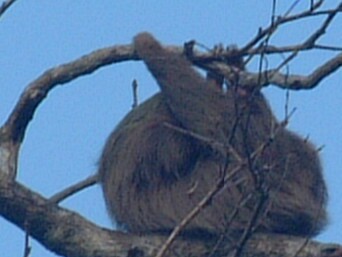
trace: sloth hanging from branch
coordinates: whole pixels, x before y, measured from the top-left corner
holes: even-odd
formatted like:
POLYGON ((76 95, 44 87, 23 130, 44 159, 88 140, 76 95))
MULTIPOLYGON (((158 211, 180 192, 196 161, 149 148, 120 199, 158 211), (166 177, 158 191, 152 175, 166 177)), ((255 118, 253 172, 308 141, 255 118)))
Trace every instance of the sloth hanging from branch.
POLYGON ((193 51, 193 41, 186 44, 184 48, 163 46, 149 33, 141 33, 134 37, 132 44, 110 47, 98 50, 74 61, 48 70, 28 85, 11 114, 0 130, 0 215, 15 224, 50 250, 65 256, 213 256, 218 252, 224 256, 238 256, 242 251, 245 256, 342 256, 340 247, 306 240, 320 233, 327 223, 327 191, 322 172, 318 151, 314 145, 286 128, 288 117, 281 122, 276 119, 261 91, 263 87, 270 85, 296 90, 312 88, 342 66, 342 53, 338 54, 306 76, 284 74, 280 71, 293 60, 299 52, 320 48, 341 52, 341 47, 321 46, 317 43, 341 9, 342 4, 331 10, 318 10, 323 1, 312 1, 312 8, 294 15, 288 15, 272 20, 270 26, 259 30, 256 36, 243 47, 204 53, 193 51), (100 159, 98 174, 47 199, 20 184, 16 179, 18 163, 18 154, 28 126, 40 104, 54 87, 93 72, 103 66, 129 60, 142 60, 159 85, 161 91, 128 113, 109 136, 100 159), (64 199, 78 190, 100 181, 109 213, 126 233, 111 231, 99 227, 80 216, 57 205, 64 199), (268 40, 279 27, 287 23, 319 15, 325 17, 320 26, 301 44, 276 48, 267 44, 268 40), (282 63, 274 69, 253 73, 244 68, 246 62, 255 55, 262 56, 275 53, 289 53, 282 63), (192 65, 202 68, 208 72, 205 79, 192 65))
POLYGON ((160 86, 162 91, 132 110, 119 124, 108 139, 100 162, 99 175, 108 209, 116 222, 130 232, 139 233, 170 232, 182 223, 179 234, 192 237, 217 238, 223 237, 232 242, 238 243, 247 230, 251 232, 277 233, 307 237, 315 235, 326 225, 326 188, 317 151, 311 143, 288 130, 277 121, 259 89, 243 88, 238 85, 230 85, 224 90, 211 81, 202 77, 183 56, 171 52, 162 46, 149 33, 141 33, 134 38, 134 48, 138 55, 144 62, 160 86), (187 220, 187 217, 197 208, 197 213, 187 220))

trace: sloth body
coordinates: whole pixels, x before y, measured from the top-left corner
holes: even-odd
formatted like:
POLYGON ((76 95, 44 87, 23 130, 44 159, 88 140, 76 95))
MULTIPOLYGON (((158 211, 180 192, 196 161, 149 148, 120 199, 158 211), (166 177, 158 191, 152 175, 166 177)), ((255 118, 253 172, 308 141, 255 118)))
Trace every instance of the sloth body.
POLYGON ((184 228, 185 233, 206 233, 214 235, 227 234, 233 235, 243 233, 256 212, 255 208, 261 200, 259 192, 261 188, 266 188, 267 196, 262 212, 253 226, 258 232, 270 232, 306 236, 313 236, 321 230, 326 222, 326 190, 317 152, 310 143, 284 128, 277 122, 261 92, 240 93, 235 88, 229 88, 225 92, 212 85, 199 75, 185 58, 174 54, 165 49, 150 34, 142 33, 135 38, 134 45, 138 55, 144 61, 161 88, 161 92, 155 95, 131 111, 118 125, 107 140, 100 162, 99 173, 105 199, 109 212, 116 222, 128 231, 142 233, 170 231, 179 224, 224 177, 235 172, 190 222, 184 228), (228 145, 232 151, 223 151, 214 145, 228 145))

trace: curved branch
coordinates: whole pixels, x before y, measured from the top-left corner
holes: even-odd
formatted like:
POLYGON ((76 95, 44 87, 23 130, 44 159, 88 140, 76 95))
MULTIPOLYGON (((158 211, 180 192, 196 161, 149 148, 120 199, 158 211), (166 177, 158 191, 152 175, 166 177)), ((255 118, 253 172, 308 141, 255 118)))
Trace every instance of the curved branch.
MULTIPOLYGON (((166 235, 147 235, 141 236, 111 231, 97 226, 78 214, 53 204, 49 200, 17 183, 9 180, 4 177, 0 177, 0 214, 6 219, 28 233, 49 249, 60 255, 71 257, 92 257, 96 256, 107 257, 126 257, 141 256, 150 257, 155 256, 156 252, 166 239, 166 235)), ((248 240, 241 255, 248 257, 257 256, 280 257, 291 257, 306 243, 306 238, 293 237, 280 235, 267 235, 257 234, 248 240)), ((215 240, 208 241, 204 245, 202 240, 189 240, 177 238, 165 256, 208 256, 215 244, 215 240)), ((322 256, 335 256, 342 251, 342 246, 331 244, 326 244, 310 241, 297 256, 301 257, 322 256)), ((219 250, 216 256, 226 256, 228 245, 219 250)))
POLYGON ((86 188, 95 185, 98 181, 98 175, 96 174, 94 175, 92 175, 81 181, 71 186, 70 186, 63 190, 50 197, 49 200, 51 204, 57 204, 68 197, 86 188))
POLYGON ((338 54, 338 55, 328 61, 316 69, 310 74, 306 76, 302 75, 294 75, 284 74, 275 70, 268 70, 258 73, 249 72, 241 70, 237 71, 231 67, 220 63, 213 63, 200 66, 212 70, 220 74, 224 75, 227 80, 232 80, 236 79, 237 74, 239 78, 239 85, 243 87, 249 88, 258 87, 265 87, 270 85, 274 85, 280 88, 294 90, 308 90, 318 86, 321 81, 342 67, 342 54, 338 54))
MULTIPOLYGON (((40 103, 45 99, 51 89, 58 85, 62 85, 72 80, 84 75, 90 74, 101 67, 115 63, 130 60, 139 60, 139 59, 130 45, 123 45, 119 46, 113 46, 95 51, 76 60, 45 71, 42 75, 28 85, 4 126, 0 128, 0 167, 14 178, 16 174, 17 158, 20 145, 24 137, 26 129, 40 103)), ((218 59, 217 54, 209 53, 194 53, 192 60, 194 64, 200 67, 215 71, 223 75, 228 79, 235 80, 238 72, 239 76, 239 82, 242 86, 253 87, 266 86, 270 84, 276 85, 282 88, 295 89, 309 89, 317 86, 320 81, 340 67, 341 67, 341 55, 337 56, 318 69, 311 75, 306 77, 294 75, 288 76, 272 70, 257 74, 245 71, 238 70, 234 67, 221 62, 212 62, 218 59)), ((177 47, 172 47, 172 51, 182 53, 184 49, 177 47)), ((226 61, 229 52, 225 52, 223 55, 226 61)))
POLYGON ((342 54, 339 54, 322 65, 315 70, 308 76, 294 75, 286 75, 276 72, 275 73, 269 72, 272 75, 268 75, 269 78, 267 83, 264 84, 273 84, 279 87, 288 89, 297 90, 305 89, 306 90, 311 89, 319 85, 322 80, 330 75, 339 69, 342 65, 342 54))
POLYGON ((87 75, 104 66, 127 60, 131 60, 136 58, 131 47, 127 44, 122 46, 115 46, 102 49, 95 51, 76 60, 59 66, 55 68, 50 69, 45 72, 35 80, 29 84, 21 96, 16 106, 4 126, 11 132, 10 137, 14 142, 21 142, 24 136, 25 131, 28 124, 33 117, 35 111, 38 106, 44 99, 52 88, 58 85, 62 85, 83 75, 87 75))
POLYGON ((0 129, 0 167, 4 174, 10 175, 11 179, 15 179, 17 171, 17 161, 20 145, 25 135, 26 128, 33 117, 38 106, 55 86, 64 84, 83 75, 89 74, 102 67, 110 64, 127 60, 134 60, 136 57, 130 45, 124 45, 122 46, 116 46, 105 48, 95 51, 76 60, 45 71, 44 73, 26 87, 14 109, 5 123, 0 129))
MULTIPOLYGON (((32 118, 37 107, 44 99, 47 95, 49 91, 58 85, 64 84, 83 75, 87 75, 104 66, 119 62, 130 60, 138 60, 138 58, 130 45, 123 45, 121 46, 115 46, 102 49, 95 51, 76 60, 48 70, 35 80, 31 82, 21 96, 16 106, 5 124, 6 130, 11 141, 20 143, 24 137, 25 129, 32 118)), ((193 60, 196 64, 202 67, 211 67, 215 70, 220 70, 222 66, 217 64, 203 65, 213 58, 212 55, 196 53, 193 60)), ((236 71, 225 68, 225 72, 223 74, 227 76, 236 76, 236 71)), ((251 73, 245 72, 241 72, 240 77, 251 78, 251 73)), ((182 53, 182 48, 174 48, 175 53, 176 52, 182 53)), ((266 71, 265 74, 273 74, 274 72, 270 71, 266 71)), ((280 85, 283 83, 273 82, 273 84, 280 85)), ((269 75, 267 79, 271 79, 269 75)), ((326 76, 330 74, 331 73, 327 73, 326 76)), ((293 89, 300 89, 298 87, 293 89)))

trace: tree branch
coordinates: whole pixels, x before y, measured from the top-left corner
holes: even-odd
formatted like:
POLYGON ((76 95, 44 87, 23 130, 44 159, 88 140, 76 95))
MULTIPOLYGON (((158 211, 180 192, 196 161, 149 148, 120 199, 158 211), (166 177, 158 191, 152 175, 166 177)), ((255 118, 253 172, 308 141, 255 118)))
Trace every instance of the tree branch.
POLYGON ((0 167, 4 173, 15 179, 17 172, 17 161, 20 144, 24 138, 26 129, 30 121, 31 121, 38 106, 55 86, 64 84, 81 76, 89 74, 102 67, 110 64, 127 60, 134 60, 136 58, 130 45, 124 46, 116 46, 105 48, 95 51, 76 60, 46 71, 39 77, 28 85, 22 94, 14 109, 5 123, 0 129, 0 167))
POLYGON ((15 3, 14 2, 17 0, 8 0, 4 2, 3 2, 1 6, 0 7, 0 18, 6 11, 7 10, 8 10, 11 5, 15 3))
MULTIPOLYGON (((167 239, 167 236, 140 236, 102 229, 75 213, 57 206, 56 203, 78 190, 95 182, 95 177, 91 178, 63 191, 48 200, 14 181, 16 174, 18 152, 25 135, 25 131, 39 105, 54 87, 67 83, 81 76, 89 74, 104 66, 119 62, 139 59, 130 44, 100 49, 73 61, 48 70, 28 85, 8 119, 0 129, 0 215, 8 220, 36 239, 46 247, 58 254, 70 257, 77 256, 125 256, 129 257, 140 256, 154 256, 167 239)), ((246 87, 260 87, 272 84, 282 88, 297 90, 315 88, 321 81, 342 66, 342 54, 339 54, 319 67, 308 76, 279 73, 279 68, 255 73, 243 70, 233 65, 229 65, 230 61, 240 57, 247 56, 292 52, 291 56, 280 65, 287 64, 298 52, 321 47, 315 43, 324 33, 337 13, 341 11, 341 4, 333 10, 317 11, 323 2, 319 0, 311 9, 295 15, 280 17, 265 29, 260 29, 258 35, 238 51, 234 50, 221 53, 203 53, 195 52, 191 58, 192 62, 199 67, 215 71, 223 75, 229 81, 235 81, 238 74, 239 85, 246 87), (306 40, 301 44, 279 48, 268 45, 264 47, 255 46, 282 25, 288 22, 318 15, 329 15, 320 27, 306 40)), ((241 256, 293 257, 307 239, 276 235, 254 235, 246 243, 241 256)), ((191 241, 183 240, 179 237, 174 237, 172 245, 169 245, 165 256, 205 256, 212 251, 215 242, 191 241)), ((342 256, 342 250, 340 246, 322 244, 310 241, 297 256, 303 257, 316 256, 342 256)), ((0 17, 13 4, 16 0, 7 0, 0 7, 0 17)), ((175 52, 183 55, 184 49, 179 47, 170 47, 175 52)), ((324 49, 341 51, 340 47, 324 46, 324 49)), ((228 245, 221 251, 224 256, 229 252, 226 248, 233 249, 228 245)), ((213 185, 213 191, 217 185, 213 185)))
POLYGON ((5 124, 8 130, 11 131, 11 139, 16 142, 21 142, 24 136, 25 130, 28 124, 33 117, 35 111, 38 106, 55 86, 67 83, 81 76, 90 74, 96 70, 104 66, 123 61, 136 59, 136 58, 130 45, 124 45, 122 46, 116 46, 105 48, 95 51, 76 60, 45 71, 44 73, 35 80, 29 84, 21 96, 16 106, 5 124))
POLYGON ((59 192, 54 195, 49 199, 50 203, 58 204, 59 203, 63 200, 76 193, 90 186, 95 185, 98 181, 98 175, 96 174, 94 175, 92 175, 81 181, 59 192))
MULTIPOLYGON (((0 177, 0 214, 6 219, 28 233, 46 247, 57 254, 69 257, 98 257, 128 257, 141 256, 150 257, 154 256, 167 237, 162 235, 137 235, 111 231, 101 228, 87 220, 78 214, 53 204, 42 196, 5 177, 0 177)), ((269 257, 292 257, 307 239, 296 237, 277 235, 255 234, 246 243, 241 256, 250 257, 254 256, 269 257)), ((205 256, 210 253, 215 242, 208 241, 204 244, 202 240, 188 240, 178 237, 174 242, 165 256, 205 256)), ((342 253, 342 246, 333 244, 326 244, 310 241, 297 256, 301 257, 324 256, 340 256, 336 254, 342 253)), ((228 245, 218 251, 216 256, 226 256, 227 248, 232 247, 228 245)))
POLYGON ((313 13, 316 10, 321 6, 324 1, 323 0, 319 0, 309 9, 302 12, 298 14, 292 15, 291 16, 285 15, 284 17, 280 17, 279 16, 277 20, 271 22, 271 24, 267 27, 263 29, 259 29, 257 35, 244 46, 241 48, 241 52, 247 52, 251 49, 262 40, 262 39, 271 34, 279 28, 279 26, 292 21, 295 20, 304 19, 302 18, 310 17, 313 13))
MULTIPOLYGON (((19 148, 25 134, 26 129, 34 114, 38 106, 55 86, 67 83, 81 76, 90 74, 100 68, 104 66, 119 62, 138 59, 130 44, 129 45, 113 46, 95 51, 76 60, 45 71, 42 75, 28 85, 5 124, 0 130, 0 142, 4 142, 0 145, 0 167, 14 178, 16 173, 17 159, 19 148)), ((238 72, 239 78, 239 85, 247 87, 257 87, 266 86, 273 84, 281 88, 298 90, 303 89, 310 89, 318 85, 319 82, 342 66, 341 54, 332 59, 308 76, 293 75, 283 74, 273 70, 264 71, 260 74, 236 69, 236 67, 220 62, 212 62, 213 59, 218 59, 217 54, 199 53, 194 53, 192 60, 198 66, 206 69, 213 70, 225 76, 227 80, 235 80, 238 72)), ((171 47, 174 52, 182 53, 184 48, 175 47, 171 47)), ((228 55, 224 53, 224 60, 228 55)))
POLYGON ((206 69, 211 70, 223 75, 228 81, 232 80, 236 80, 237 75, 239 78, 239 85, 243 87, 249 88, 258 87, 265 87, 270 85, 274 85, 280 88, 294 90, 306 90, 311 89, 319 85, 321 81, 342 67, 342 54, 338 54, 338 55, 328 61, 314 70, 311 74, 305 76, 303 75, 289 74, 285 74, 278 71, 278 69, 274 70, 268 70, 261 72, 256 73, 240 70, 237 71, 233 68, 224 64, 216 62, 208 64, 202 65, 200 66, 206 69))

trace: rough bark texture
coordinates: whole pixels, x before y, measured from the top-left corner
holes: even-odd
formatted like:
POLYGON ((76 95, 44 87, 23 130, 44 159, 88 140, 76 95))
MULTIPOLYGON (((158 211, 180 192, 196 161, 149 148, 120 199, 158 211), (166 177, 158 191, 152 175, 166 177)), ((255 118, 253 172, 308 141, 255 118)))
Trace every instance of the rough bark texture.
MULTIPOLYGON (((20 184, 12 181, 6 175, 0 178, 0 214, 6 219, 28 233, 47 248, 56 253, 63 256, 74 257, 97 257, 95 256, 107 257, 111 256, 124 257, 142 256, 151 257, 155 255, 159 248, 166 240, 166 236, 136 235, 113 231, 99 227, 84 218, 78 214, 50 203, 47 199, 32 191, 20 184)), ((248 240, 241 254, 246 257, 258 256, 261 257, 292 257, 298 252, 297 256, 303 257, 320 256, 342 256, 342 246, 320 243, 311 241, 304 247, 306 239, 298 237, 291 237, 272 234, 273 235, 261 235, 255 235, 248 240)), ((197 256, 195 257, 207 256, 213 250, 213 244, 209 242, 205 245, 200 241, 193 240, 177 239, 172 245, 166 256, 197 256)), ((214 256, 221 256, 220 251, 214 256)), ((4 172, 0 169, 0 173, 4 172)))

